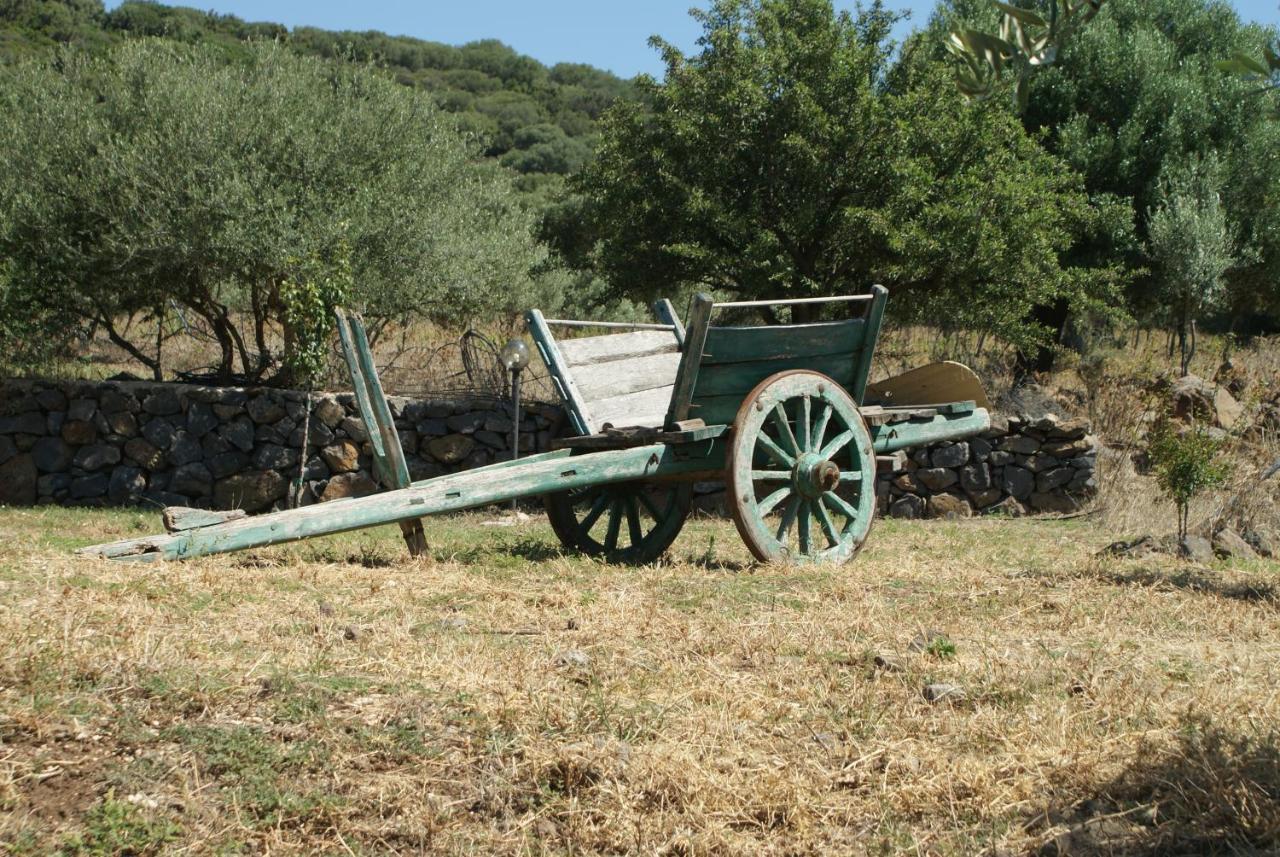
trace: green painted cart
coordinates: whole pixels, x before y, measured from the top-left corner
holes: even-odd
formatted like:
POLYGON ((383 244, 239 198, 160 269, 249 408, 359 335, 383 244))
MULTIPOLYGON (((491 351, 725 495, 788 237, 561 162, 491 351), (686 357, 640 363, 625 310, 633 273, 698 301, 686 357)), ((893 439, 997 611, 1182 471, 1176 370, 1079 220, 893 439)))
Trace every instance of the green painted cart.
POLYGON ((547 319, 536 309, 526 314, 527 327, 563 401, 574 433, 550 452, 410 484, 400 448, 358 319, 338 318, 359 405, 369 430, 379 477, 388 490, 374 495, 200 526, 168 534, 95 546, 83 552, 119 560, 176 559, 255 547, 378 525, 399 523, 412 553, 426 548, 420 518, 525 497, 544 496, 552 528, 567 549, 639 564, 657 559, 673 543, 690 511, 694 481, 724 480, 730 511, 745 544, 762 561, 841 563, 850 559, 865 541, 875 514, 876 454, 972 435, 989 427, 988 413, 970 401, 896 407, 862 405, 888 293, 879 285, 866 295, 784 301, 717 303, 700 294, 683 326, 667 301, 657 304, 658 324, 631 325, 547 319), (852 309, 844 320, 794 325, 743 326, 715 323, 720 312, 799 304, 839 304, 852 309), (593 326, 610 332, 588 337, 557 338, 553 330, 593 326))

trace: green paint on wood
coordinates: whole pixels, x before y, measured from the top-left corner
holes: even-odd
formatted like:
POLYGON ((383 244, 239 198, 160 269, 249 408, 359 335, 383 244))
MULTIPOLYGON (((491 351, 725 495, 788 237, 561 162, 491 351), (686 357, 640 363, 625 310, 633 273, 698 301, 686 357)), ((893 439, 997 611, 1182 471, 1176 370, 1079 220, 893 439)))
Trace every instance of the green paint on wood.
POLYGON ((707 334, 702 365, 766 361, 799 358, 809 358, 832 355, 845 355, 851 360, 862 344, 865 332, 865 323, 861 318, 843 321, 793 325, 765 325, 738 327, 711 326, 707 334))
MULTIPOLYGON (((681 355, 681 359, 666 418, 666 427, 673 428, 675 423, 700 415, 690 413, 690 406, 704 352, 704 348, 710 323, 710 318, 714 303, 709 296, 699 293, 693 299, 681 355)), ((722 420, 726 423, 732 420, 722 420)))
POLYGON ((990 417, 986 409, 975 409, 970 412, 958 415, 940 414, 929 420, 893 423, 872 427, 875 451, 882 453, 948 441, 958 440, 978 434, 990 427, 990 417))
POLYGON ((866 333, 857 358, 853 381, 848 388, 857 405, 862 405, 878 339, 881 331, 888 294, 888 290, 879 284, 872 288, 873 298, 867 313, 866 322, 866 333))
POLYGON ((823 562, 841 563, 850 559, 865 540, 873 518, 875 458, 870 435, 849 393, 823 376, 805 371, 790 371, 767 380, 742 403, 742 421, 734 429, 727 461, 730 508, 741 537, 760 561, 823 562), (786 469, 785 485, 778 487, 780 470, 786 469))

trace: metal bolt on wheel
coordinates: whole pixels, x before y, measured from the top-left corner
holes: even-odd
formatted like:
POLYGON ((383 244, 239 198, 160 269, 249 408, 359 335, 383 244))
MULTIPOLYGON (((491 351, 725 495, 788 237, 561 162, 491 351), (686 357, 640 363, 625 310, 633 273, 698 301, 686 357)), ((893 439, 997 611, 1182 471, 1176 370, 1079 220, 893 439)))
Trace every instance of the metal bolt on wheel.
POLYGON ((835 381, 817 372, 787 371, 766 378, 744 400, 735 419, 727 463, 730 508, 739 533, 755 557, 764 562, 843 563, 851 559, 867 538, 873 518, 875 499, 875 458, 870 435, 854 401, 835 381))

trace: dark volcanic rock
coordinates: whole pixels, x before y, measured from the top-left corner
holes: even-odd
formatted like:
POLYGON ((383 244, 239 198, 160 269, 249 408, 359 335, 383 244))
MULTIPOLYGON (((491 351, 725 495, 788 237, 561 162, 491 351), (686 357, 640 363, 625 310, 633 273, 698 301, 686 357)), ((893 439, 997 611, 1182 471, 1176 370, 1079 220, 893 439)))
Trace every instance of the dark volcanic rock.
POLYGON ((215 486, 214 499, 218 508, 226 509, 239 508, 252 512, 269 508, 273 503, 287 495, 288 483, 285 477, 273 470, 237 474, 219 481, 215 486))

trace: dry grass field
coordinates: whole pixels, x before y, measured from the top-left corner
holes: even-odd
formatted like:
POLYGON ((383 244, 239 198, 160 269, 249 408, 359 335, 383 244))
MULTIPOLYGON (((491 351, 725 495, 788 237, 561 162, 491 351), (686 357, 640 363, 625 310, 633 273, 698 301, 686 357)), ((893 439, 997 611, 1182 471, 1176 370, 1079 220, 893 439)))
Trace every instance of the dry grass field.
POLYGON ((1280 849, 1280 565, 1263 561, 1194 567, 1170 558, 1098 559, 1097 550, 1122 533, 1104 518, 878 523, 858 560, 842 569, 753 566, 727 520, 692 520, 667 562, 637 569, 562 556, 542 519, 495 527, 486 513, 430 521, 431 562, 409 562, 394 528, 181 564, 134 566, 74 558, 72 547, 158 529, 156 514, 12 508, 0 514, 0 851, 14 854, 385 854, 1127 854, 1274 853, 1280 849), (930 702, 924 688, 941 683, 961 690, 930 702))

